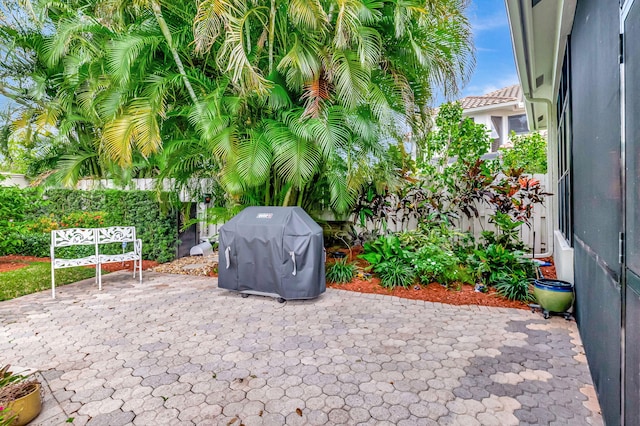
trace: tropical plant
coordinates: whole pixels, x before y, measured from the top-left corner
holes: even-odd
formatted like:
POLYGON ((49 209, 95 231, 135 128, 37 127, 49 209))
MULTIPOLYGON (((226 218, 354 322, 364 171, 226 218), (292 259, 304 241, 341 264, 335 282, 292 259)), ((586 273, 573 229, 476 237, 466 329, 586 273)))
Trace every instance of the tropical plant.
POLYGON ((351 282, 355 274, 356 270, 355 265, 351 263, 347 263, 347 259, 345 258, 343 259, 339 259, 334 262, 327 267, 326 276, 327 281, 340 284, 345 283, 351 282))
POLYGON ((546 139, 540 133, 536 132, 529 134, 517 135, 513 131, 510 136, 510 140, 514 147, 510 148, 501 148, 500 153, 501 167, 503 170, 516 169, 523 169, 523 172, 529 174, 543 174, 547 172, 547 146, 546 139))
POLYGON ((380 278, 381 284, 383 287, 391 289, 397 287, 407 288, 415 281, 415 270, 407 264, 403 262, 395 262, 385 261, 375 266, 374 270, 380 278))
POLYGON ((497 244, 502 246, 508 250, 514 250, 521 251, 526 249, 526 245, 521 241, 519 230, 524 222, 514 220, 508 215, 498 211, 490 217, 489 221, 495 224, 497 231, 483 231, 482 235, 485 245, 497 244))
POLYGON ((70 185, 83 176, 114 177, 125 181, 136 176, 173 177, 182 185, 192 177, 215 177, 226 192, 228 204, 323 205, 346 213, 364 184, 397 172, 386 167, 384 140, 400 140, 408 125, 416 133, 427 127, 427 106, 435 86, 452 95, 469 75, 473 62, 470 31, 462 0, 443 0, 423 2, 314 0, 309 2, 276 0, 192 1, 60 0, 34 3, 5 0, 6 10, 21 6, 20 25, 0 23, 0 33, 7 59, 0 67, 3 93, 20 105, 11 130, 42 142, 33 172, 55 167, 54 181, 70 185), (25 76, 19 88, 9 80, 17 74, 25 76))
POLYGON ((525 258, 521 252, 508 250, 500 244, 489 244, 486 248, 475 250, 473 255, 468 260, 470 267, 476 271, 478 279, 487 286, 493 286, 502 281, 509 280, 504 277, 514 277, 525 281, 530 278, 534 278, 535 268, 532 261, 525 258))
POLYGON ((364 251, 362 255, 361 253, 358 257, 365 260, 370 263, 369 269, 373 269, 377 272, 376 268, 381 264, 392 263, 407 263, 410 259, 410 254, 403 249, 399 237, 393 234, 391 235, 382 236, 375 240, 368 242, 363 245, 364 251))
POLYGON ((515 300, 523 302, 529 302, 535 299, 530 289, 530 282, 524 273, 520 271, 517 272, 500 274, 495 283, 495 287, 498 293, 509 300, 515 300))

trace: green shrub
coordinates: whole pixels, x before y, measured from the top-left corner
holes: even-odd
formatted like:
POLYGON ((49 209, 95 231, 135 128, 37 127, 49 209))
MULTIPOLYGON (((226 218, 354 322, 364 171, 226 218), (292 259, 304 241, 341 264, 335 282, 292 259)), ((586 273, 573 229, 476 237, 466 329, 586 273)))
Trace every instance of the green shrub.
POLYGON ((346 258, 344 259, 340 259, 328 266, 326 274, 326 278, 329 282, 338 283, 346 283, 351 282, 355 274, 356 270, 355 265, 346 262, 346 258))
POLYGON ((403 249, 400 240, 397 235, 388 235, 386 236, 382 236, 375 240, 364 244, 363 246, 364 250, 363 254, 359 255, 358 257, 363 259, 370 263, 369 269, 373 268, 375 270, 380 263, 408 262, 410 257, 409 253, 403 249))
POLYGON ((413 264, 416 270, 418 277, 422 283, 427 284, 435 281, 445 285, 448 285, 461 279, 458 277, 459 263, 457 258, 451 250, 446 250, 435 244, 427 244, 419 249, 415 254, 413 260, 413 264))
POLYGON ((498 244, 490 244, 486 248, 476 250, 473 256, 470 256, 469 263, 475 268, 478 277, 486 286, 494 286, 501 295, 512 300, 530 301, 531 297, 529 291, 529 280, 534 277, 535 271, 535 267, 532 261, 524 257, 522 252, 507 250, 505 247, 498 244))
POLYGON ((543 174, 547 172, 547 144, 545 138, 536 132, 531 134, 516 136, 514 132, 509 136, 513 144, 513 148, 504 148, 500 150, 501 158, 501 165, 503 170, 524 168, 524 173, 534 174, 537 173, 543 174))
MULTIPOLYGON (((0 188, 0 255, 15 254, 43 257, 49 255, 50 231, 54 229, 80 227, 90 228, 108 226, 136 226, 137 235, 143 242, 143 258, 162 262, 166 262, 174 259, 178 242, 176 210, 169 207, 168 203, 160 203, 157 199, 157 193, 150 191, 132 191, 110 190, 82 191, 62 189, 53 189, 45 192, 43 201, 40 192, 32 189, 0 188)), ((68 257, 85 256, 90 254, 91 247, 79 246, 58 249, 55 256, 68 257)), ((110 254, 121 252, 123 248, 119 243, 103 247, 103 253, 110 254)))
POLYGON ((383 287, 391 289, 397 287, 401 287, 408 288, 415 280, 415 269, 403 262, 395 262, 383 262, 377 265, 374 270, 381 280, 381 284, 383 287))
POLYGON ((32 232, 25 231, 17 238, 20 238, 21 242, 20 254, 38 257, 50 257, 50 233, 32 232))
POLYGON ((499 277, 495 285, 497 292, 504 297, 510 300, 515 300, 525 302, 529 302, 534 299, 533 295, 530 291, 530 286, 529 281, 524 273, 520 272, 519 273, 505 274, 499 277))
POLYGON ((0 256, 18 253, 21 249, 23 242, 21 238, 21 227, 11 222, 0 222, 0 256))

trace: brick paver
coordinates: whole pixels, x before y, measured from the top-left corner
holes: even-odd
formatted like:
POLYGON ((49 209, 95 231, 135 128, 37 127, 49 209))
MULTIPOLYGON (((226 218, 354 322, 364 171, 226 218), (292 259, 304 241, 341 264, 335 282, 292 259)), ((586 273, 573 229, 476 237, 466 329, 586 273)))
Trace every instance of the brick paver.
POLYGON ((122 272, 105 276, 101 293, 90 280, 59 288, 56 301, 44 292, 0 303, 0 362, 39 369, 46 391, 45 408, 34 424, 62 424, 73 417, 73 424, 105 425, 214 424, 226 425, 333 424, 463 425, 570 424, 603 424, 575 323, 558 318, 544 319, 527 311, 497 308, 460 307, 329 289, 318 300, 278 303, 272 299, 255 296, 244 299, 236 294, 216 289, 216 279, 146 273, 142 285, 122 272))

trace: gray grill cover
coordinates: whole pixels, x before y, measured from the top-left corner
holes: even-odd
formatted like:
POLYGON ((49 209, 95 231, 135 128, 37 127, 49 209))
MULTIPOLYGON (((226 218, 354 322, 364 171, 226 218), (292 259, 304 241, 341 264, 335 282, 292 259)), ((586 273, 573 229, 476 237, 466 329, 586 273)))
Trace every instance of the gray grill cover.
POLYGON ((220 228, 219 237, 219 248, 218 287, 245 293, 264 295, 286 299, 305 299, 317 297, 326 290, 325 275, 325 260, 322 229, 301 207, 248 207, 220 228))

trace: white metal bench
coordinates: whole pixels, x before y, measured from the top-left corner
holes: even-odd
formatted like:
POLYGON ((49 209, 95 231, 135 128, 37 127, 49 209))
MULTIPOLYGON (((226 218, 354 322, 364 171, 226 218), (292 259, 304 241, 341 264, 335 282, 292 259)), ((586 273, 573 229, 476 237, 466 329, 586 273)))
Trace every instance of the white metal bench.
POLYGON ((70 267, 96 265, 96 281, 100 290, 102 289, 101 274, 101 264, 133 261, 133 277, 136 278, 136 267, 138 270, 140 283, 142 280, 142 243, 140 239, 136 239, 135 227, 107 227, 105 228, 74 228, 51 231, 51 245, 50 249, 51 263, 52 297, 55 298, 55 270, 70 267), (82 246, 94 246, 94 254, 80 258, 68 259, 55 257, 55 249, 59 247, 82 246), (119 243, 123 244, 123 254, 100 254, 100 248, 101 244, 119 243), (134 250, 124 253, 125 244, 131 242, 134 250))

